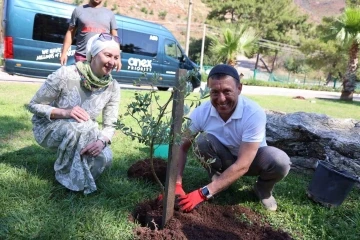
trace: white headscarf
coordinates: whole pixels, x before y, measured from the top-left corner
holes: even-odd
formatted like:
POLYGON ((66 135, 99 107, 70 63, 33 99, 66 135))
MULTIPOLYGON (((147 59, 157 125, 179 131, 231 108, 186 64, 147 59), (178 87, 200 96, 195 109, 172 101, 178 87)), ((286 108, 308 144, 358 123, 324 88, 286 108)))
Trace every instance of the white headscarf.
POLYGON ((115 39, 109 40, 100 40, 99 38, 100 34, 97 34, 93 36, 88 40, 86 48, 86 58, 89 63, 93 57, 101 51, 106 48, 120 48, 119 43, 113 40, 115 39))

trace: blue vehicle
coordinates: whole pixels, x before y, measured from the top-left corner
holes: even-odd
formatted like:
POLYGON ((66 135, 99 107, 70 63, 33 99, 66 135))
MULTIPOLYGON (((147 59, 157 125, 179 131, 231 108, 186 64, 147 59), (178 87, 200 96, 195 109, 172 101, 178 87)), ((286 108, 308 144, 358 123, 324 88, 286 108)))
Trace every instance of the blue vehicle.
MULTIPOLYGON (((60 67, 60 57, 64 36, 67 30, 72 12, 76 5, 69 4, 48 0, 5 0, 3 12, 4 54, 4 70, 10 74, 14 74, 32 77, 45 78, 60 67)), ((160 81, 156 84, 159 90, 166 90, 170 87, 175 86, 175 73, 180 66, 190 71, 194 70, 195 74, 189 79, 193 88, 200 87, 201 77, 198 66, 187 57, 176 39, 170 31, 161 25, 117 14, 115 15, 118 27, 118 36, 120 37, 122 54, 122 68, 120 72, 113 71, 111 75, 120 83, 133 84, 141 78, 140 84, 151 84, 151 79, 155 74, 159 76, 160 81)), ((73 56, 75 52, 75 38, 69 51, 67 64, 75 63, 73 56)))

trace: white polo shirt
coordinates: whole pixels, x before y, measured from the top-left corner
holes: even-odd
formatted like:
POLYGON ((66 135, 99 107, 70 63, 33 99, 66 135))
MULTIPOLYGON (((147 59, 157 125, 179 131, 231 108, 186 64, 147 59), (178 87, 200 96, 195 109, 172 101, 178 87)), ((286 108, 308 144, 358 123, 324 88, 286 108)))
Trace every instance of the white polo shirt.
POLYGON ((190 117, 191 121, 190 126, 190 130, 195 134, 201 132, 209 133, 213 135, 223 144, 229 149, 234 156, 238 156, 239 148, 242 142, 261 142, 260 147, 266 146, 266 115, 263 109, 255 102, 243 96, 239 95, 237 105, 234 112, 226 122, 221 118, 216 110, 212 105, 210 101, 205 102, 191 112, 190 117))

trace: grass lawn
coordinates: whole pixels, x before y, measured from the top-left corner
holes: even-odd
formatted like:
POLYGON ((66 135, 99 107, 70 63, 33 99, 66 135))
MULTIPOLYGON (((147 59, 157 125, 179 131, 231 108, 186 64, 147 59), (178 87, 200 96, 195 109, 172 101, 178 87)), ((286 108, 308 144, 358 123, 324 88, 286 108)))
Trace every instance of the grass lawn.
MULTIPOLYGON (((136 225, 128 220, 128 216, 139 202, 156 197, 159 193, 159 187, 153 183, 127 179, 127 170, 132 163, 147 156, 148 149, 143 145, 131 140, 118 131, 114 138, 112 146, 114 160, 111 169, 106 170, 97 181, 98 191, 88 196, 67 190, 55 181, 53 166, 56 154, 39 146, 32 136, 31 114, 24 108, 40 85, 21 83, 0 83, 0 239, 134 239, 132 229, 136 225)), ((281 228, 288 232, 296 239, 360 239, 360 191, 354 188, 340 207, 328 209, 311 201, 305 193, 312 176, 291 171, 287 178, 277 185, 274 192, 279 206, 277 213, 271 213, 264 211, 251 192, 251 188, 255 179, 251 177, 243 177, 214 199, 214 204, 240 204, 260 213, 276 228, 281 228)), ((359 102, 350 103, 330 100, 316 100, 315 104, 307 100, 294 100, 289 97, 249 96, 266 109, 289 112, 303 111, 323 113, 336 118, 349 118, 360 119, 359 102)), ((195 160, 189 159, 184 175, 184 188, 188 192, 208 183, 206 173, 195 160)), ((122 90, 121 113, 124 113, 125 106, 131 101, 134 91, 130 90, 122 90)), ((165 97, 169 92, 163 92, 161 97, 165 97)))

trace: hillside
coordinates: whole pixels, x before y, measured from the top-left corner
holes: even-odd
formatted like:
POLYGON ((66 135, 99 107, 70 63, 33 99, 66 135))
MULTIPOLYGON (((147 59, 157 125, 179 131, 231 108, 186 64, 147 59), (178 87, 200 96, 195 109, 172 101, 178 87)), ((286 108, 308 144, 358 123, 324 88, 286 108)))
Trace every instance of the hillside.
MULTIPOLYGON (((188 12, 189 4, 189 0, 142 0, 138 1, 122 0, 104 0, 103 3, 107 7, 116 13, 132 17, 143 19, 161 24, 168 28, 176 37, 183 46, 185 46, 188 12)), ((336 16, 341 13, 345 6, 345 0, 293 0, 294 2, 302 12, 309 15, 309 21, 315 23, 320 23, 322 17, 327 16, 336 16)), ((191 37, 200 38, 202 35, 203 25, 210 10, 201 0, 192 0, 192 12, 191 37)), ((56 0, 58 1, 72 4, 76 2, 75 0, 56 0)), ((2 0, 0 0, 0 6, 2 9, 2 0)), ((85 3, 89 0, 82 0, 85 3)), ((3 40, 1 35, 0 42, 3 40)))
MULTIPOLYGON (((110 9, 115 13, 137 18, 161 24, 168 28, 176 37, 184 48, 185 45, 187 25, 189 2, 188 0, 142 0, 138 1, 120 0, 104 0, 103 5, 110 9)), ((201 37, 202 33, 203 23, 206 19, 209 10, 201 0, 192 0, 192 12, 191 36, 201 37)), ((57 0, 57 1, 69 3, 74 3, 74 0, 57 0)), ((82 1, 86 4, 87 0, 82 1)))
MULTIPOLYGON (((146 20, 156 22, 170 22, 174 24, 187 22, 187 16, 189 4, 189 0, 142 0, 138 1, 120 0, 103 0, 103 5, 112 10, 116 13, 132 17, 140 18, 146 20), (166 15, 163 18, 162 15, 166 15)), ((209 9, 207 9, 205 4, 200 1, 202 0, 192 0, 193 4, 192 11, 192 21, 195 23, 202 23, 206 18, 209 9)), ((74 3, 74 0, 57 0, 57 1, 69 3, 74 3)), ((83 0, 83 4, 87 2, 87 0, 83 0)))
POLYGON ((312 0, 294 0, 294 3, 299 7, 300 11, 310 16, 309 17, 310 22, 316 23, 320 23, 323 17, 336 16, 340 15, 343 11, 345 7, 345 0, 316 0, 318 1, 312 0))
MULTIPOLYGON (((189 0, 142 0, 138 1, 120 0, 104 0, 102 4, 116 13, 132 17, 143 19, 161 24, 168 28, 173 33, 183 46, 185 45, 187 23, 189 4, 189 0)), ((341 13, 345 6, 345 0, 293 0, 298 7, 300 11, 309 16, 309 21, 317 24, 321 22, 322 17, 327 16, 336 16, 341 13)), ((191 37, 201 38, 203 29, 202 24, 205 22, 207 15, 210 10, 201 0, 192 0, 192 12, 191 37)), ((74 0, 58 0, 58 1, 70 3, 74 3, 74 0)), ((88 2, 86 0, 82 2, 88 2)))

